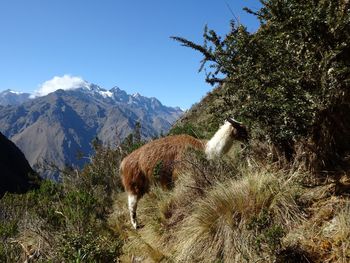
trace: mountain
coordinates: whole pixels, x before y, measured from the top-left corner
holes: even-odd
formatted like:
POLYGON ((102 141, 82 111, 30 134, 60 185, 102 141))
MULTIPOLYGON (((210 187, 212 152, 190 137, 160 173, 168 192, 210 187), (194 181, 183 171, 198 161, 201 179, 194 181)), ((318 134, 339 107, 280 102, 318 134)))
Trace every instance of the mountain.
MULTIPOLYGON (((122 140, 133 131, 137 122, 141 123, 141 135, 143 139, 149 139, 169 130, 171 126, 183 113, 180 108, 165 107, 157 98, 148 98, 138 94, 130 95, 117 87, 110 90, 105 90, 94 84, 90 84, 77 88, 65 90, 58 90, 47 95, 29 100, 19 105, 0 107, 0 130, 15 143, 26 155, 30 164, 39 171, 43 171, 38 165, 44 161, 53 163, 62 169, 65 165, 73 166, 82 166, 89 158, 77 158, 80 152, 86 157, 92 154, 91 141, 97 137, 106 145, 114 146, 122 140)), ((48 177, 57 176, 57 173, 45 171, 43 176, 48 177)))
POLYGON ((31 94, 29 93, 25 93, 13 91, 9 89, 6 90, 0 93, 0 105, 4 106, 13 105, 17 105, 21 104, 26 101, 30 99, 31 94))
POLYGON ((35 173, 29 164, 24 155, 16 145, 5 137, 1 132, 0 134, 0 182, 1 180, 0 189, 0 197, 2 197, 5 192, 15 192, 20 193, 24 192, 37 185, 38 179, 35 173))

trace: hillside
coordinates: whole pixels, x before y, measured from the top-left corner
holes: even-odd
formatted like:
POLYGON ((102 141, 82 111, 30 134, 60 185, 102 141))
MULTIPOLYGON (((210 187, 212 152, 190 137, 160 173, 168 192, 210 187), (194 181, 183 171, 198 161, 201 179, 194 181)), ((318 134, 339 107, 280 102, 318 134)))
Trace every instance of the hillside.
POLYGON ((228 116, 233 116, 243 123, 227 122, 214 141, 213 149, 226 149, 226 142, 231 148, 223 155, 213 158, 200 147, 196 150, 187 145, 179 158, 175 158, 181 140, 176 140, 177 148, 161 140, 162 149, 155 148, 153 154, 148 154, 150 147, 139 148, 133 159, 124 163, 123 170, 128 169, 131 180, 123 180, 134 186, 150 191, 139 200, 137 213, 128 209, 135 205, 135 192, 130 196, 124 191, 118 167, 125 156, 141 144, 124 143, 115 151, 99 142, 94 144, 95 154, 84 168, 77 170, 67 170, 60 183, 45 180, 41 188, 23 195, 6 195, 0 201, 0 207, 6 216, 0 217, 0 261, 9 262, 25 261, 92 262, 133 262, 248 263, 253 262, 282 263, 350 263, 350 120, 349 116, 350 100, 350 1, 290 1, 263 0, 261 10, 247 12, 258 17, 262 27, 255 33, 248 32, 244 26, 231 22, 231 31, 223 37, 205 27, 203 46, 180 37, 175 37, 180 43, 202 53, 207 66, 207 81, 218 86, 188 111, 171 129, 170 134, 187 133, 209 140, 228 116), (242 126, 247 127, 249 140, 233 141, 242 126), (177 179, 166 185, 172 189, 164 189, 161 185, 169 180, 170 175, 177 179), (137 216, 139 228, 135 229, 130 221, 137 216), (137 164, 140 157, 145 159, 142 166, 137 164), (169 153, 169 159, 159 157, 169 153), (149 186, 146 174, 151 177, 149 186))
POLYGON ((23 154, 14 143, 7 139, 4 135, 0 133, 0 182, 1 180, 0 189, 0 199, 4 194, 5 192, 16 193, 23 193, 38 186, 38 176, 30 166, 28 162, 23 154))
POLYGON ((205 133, 205 136, 208 137, 214 132, 221 123, 223 119, 231 116, 229 111, 228 111, 221 115, 217 114, 216 113, 217 108, 220 108, 220 106, 223 102, 222 98, 225 96, 221 84, 209 92, 202 99, 202 100, 192 106, 184 115, 179 118, 173 126, 172 129, 180 128, 189 125, 193 128, 194 132, 205 133), (203 126, 206 129, 202 129, 203 126))
MULTIPOLYGON (((172 124, 183 112, 178 108, 173 108, 162 105, 157 99, 144 97, 139 94, 131 95, 118 88, 114 88, 108 91, 90 83, 90 86, 67 90, 59 90, 44 96, 29 100, 19 105, 8 106, 0 109, 0 123, 1 131, 13 141, 24 153, 28 159, 29 163, 39 171, 44 172, 39 166, 41 162, 53 163, 62 169, 65 165, 82 167, 87 162, 87 158, 81 158, 78 156, 89 157, 92 153, 91 141, 97 137, 106 145, 114 147, 133 131, 137 122, 141 123, 141 139, 146 140, 168 131, 172 124)), ((57 174, 45 171, 45 176, 57 176, 57 174)))

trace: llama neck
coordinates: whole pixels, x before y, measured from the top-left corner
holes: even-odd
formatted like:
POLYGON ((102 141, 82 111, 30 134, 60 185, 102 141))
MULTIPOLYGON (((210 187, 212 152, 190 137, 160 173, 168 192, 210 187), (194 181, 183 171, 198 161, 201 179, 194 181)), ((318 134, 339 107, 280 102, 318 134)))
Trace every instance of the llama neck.
POLYGON ((231 124, 227 122, 225 122, 209 141, 206 144, 205 149, 205 153, 208 159, 212 159, 217 156, 219 156, 226 153, 231 147, 233 143, 233 139, 232 139, 231 135, 233 128, 231 124))

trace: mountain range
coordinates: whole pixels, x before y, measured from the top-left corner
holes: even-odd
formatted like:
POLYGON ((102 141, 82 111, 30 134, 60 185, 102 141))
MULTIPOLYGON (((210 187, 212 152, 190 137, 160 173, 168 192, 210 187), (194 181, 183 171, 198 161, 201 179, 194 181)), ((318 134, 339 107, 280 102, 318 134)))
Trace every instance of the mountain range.
POLYGON ((0 93, 0 131, 17 145, 23 152, 31 165, 45 177, 56 177, 58 173, 41 169, 41 162, 52 163, 61 168, 67 166, 82 166, 89 158, 78 158, 78 154, 88 157, 93 154, 91 143, 96 137, 106 145, 115 146, 133 131, 137 122, 141 123, 141 138, 146 140, 167 132, 171 126, 183 113, 182 109, 164 106, 158 99, 145 97, 137 93, 131 95, 117 87, 107 90, 91 83, 72 89, 59 89, 45 96, 35 97, 27 93, 17 93, 8 90, 0 93))
POLYGON ((0 93, 0 105, 3 106, 14 105, 18 105, 28 100, 30 100, 29 99, 31 95, 30 93, 25 93, 13 91, 9 89, 6 90, 0 93))

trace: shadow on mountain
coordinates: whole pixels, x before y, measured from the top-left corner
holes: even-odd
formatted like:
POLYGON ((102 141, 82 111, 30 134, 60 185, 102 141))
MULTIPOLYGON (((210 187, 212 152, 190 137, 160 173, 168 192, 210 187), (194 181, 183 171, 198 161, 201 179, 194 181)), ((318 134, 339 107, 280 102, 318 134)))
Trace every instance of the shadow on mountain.
POLYGON ((6 192, 17 193, 23 193, 31 189, 38 187, 40 180, 38 176, 31 167, 26 159, 24 155, 14 143, 9 140, 0 132, 0 178, 1 182, 0 187, 0 199, 6 192))

